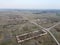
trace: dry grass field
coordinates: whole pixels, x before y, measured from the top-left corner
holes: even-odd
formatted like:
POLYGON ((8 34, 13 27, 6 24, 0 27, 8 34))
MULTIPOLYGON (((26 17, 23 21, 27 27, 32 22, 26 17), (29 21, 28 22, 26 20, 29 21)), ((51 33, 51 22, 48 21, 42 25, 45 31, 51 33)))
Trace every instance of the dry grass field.
MULTIPOLYGON (((28 20, 33 21, 38 24, 46 28, 48 28, 60 21, 60 19, 58 15, 57 17, 55 13, 45 13, 39 14, 35 14, 31 12, 27 12, 15 11, 3 11, 1 12, 0 13, 0 45, 57 45, 53 38, 51 37, 49 33, 41 37, 35 38, 24 42, 20 44, 21 43, 17 43, 16 36, 19 35, 26 33, 32 32, 37 30, 41 30, 42 32, 42 29, 35 25, 29 22, 30 21, 28 20), (23 17, 25 17, 29 18, 27 19, 23 17)), ((51 31, 55 36, 60 43, 60 36, 59 38, 60 34, 59 30, 60 32, 60 26, 57 26, 57 28, 51 29, 51 31), (59 28, 59 29, 58 30, 58 28, 59 28)))

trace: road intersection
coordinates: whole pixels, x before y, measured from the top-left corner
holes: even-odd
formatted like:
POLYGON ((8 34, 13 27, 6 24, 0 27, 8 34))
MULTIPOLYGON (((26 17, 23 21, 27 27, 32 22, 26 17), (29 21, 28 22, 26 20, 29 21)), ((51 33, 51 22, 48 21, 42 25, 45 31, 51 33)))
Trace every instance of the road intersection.
MULTIPOLYGON (((49 28, 45 28, 40 25, 39 25, 33 21, 29 21, 31 20, 28 21, 38 26, 43 29, 44 33, 45 31, 47 35, 47 32, 51 35, 57 44, 58 45, 60 45, 60 44, 53 34, 48 30, 50 30, 56 26, 60 24, 60 22, 57 23, 49 28)), ((29 19, 27 17, 24 18, 29 19)))
MULTIPOLYGON (((50 32, 51 29, 60 24, 60 22, 59 22, 52 26, 48 28, 45 28, 40 25, 39 25, 35 22, 30 20, 26 17, 24 15, 25 20, 26 19, 31 23, 43 29, 41 30, 46 33, 42 35, 44 35, 48 33, 50 34, 57 44, 58 45, 60 45, 60 44, 53 34, 50 32)), ((22 25, 22 27, 23 27, 23 26, 22 25)))

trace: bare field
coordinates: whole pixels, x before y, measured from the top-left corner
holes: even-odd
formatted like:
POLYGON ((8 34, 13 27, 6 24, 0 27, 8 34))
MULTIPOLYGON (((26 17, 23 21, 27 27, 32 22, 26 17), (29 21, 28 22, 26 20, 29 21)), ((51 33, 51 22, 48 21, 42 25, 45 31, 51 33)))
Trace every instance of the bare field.
MULTIPOLYGON (((23 12, 19 11, 2 11, 4 12, 0 12, 0 45, 57 45, 53 38, 52 38, 48 32, 46 35, 39 37, 26 41, 22 43, 21 44, 17 42, 16 36, 19 35, 31 32, 39 30, 42 31, 42 28, 39 27, 34 24, 29 22, 29 21, 33 21, 39 25, 43 26, 44 28, 48 28, 54 25, 58 22, 60 22, 60 17, 55 15, 57 14, 55 13, 42 13, 40 14, 39 12, 39 14, 31 12, 27 12, 21 11, 23 12)), ((56 28, 52 29, 51 30, 51 31, 60 43, 60 26, 56 26, 56 28), (59 28, 59 29, 58 30, 58 28, 59 28)))

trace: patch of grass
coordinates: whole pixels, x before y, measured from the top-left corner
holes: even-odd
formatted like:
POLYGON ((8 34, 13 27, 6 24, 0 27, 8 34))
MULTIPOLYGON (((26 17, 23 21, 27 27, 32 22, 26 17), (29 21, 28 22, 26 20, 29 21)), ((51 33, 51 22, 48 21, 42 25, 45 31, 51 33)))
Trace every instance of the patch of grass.
POLYGON ((51 31, 58 41, 60 42, 60 31, 59 33, 56 29, 52 29, 51 31))

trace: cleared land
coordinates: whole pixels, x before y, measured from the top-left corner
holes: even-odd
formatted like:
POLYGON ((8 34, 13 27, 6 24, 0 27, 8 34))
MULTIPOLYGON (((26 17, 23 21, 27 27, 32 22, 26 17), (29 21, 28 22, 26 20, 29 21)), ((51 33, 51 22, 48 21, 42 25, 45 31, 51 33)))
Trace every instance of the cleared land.
MULTIPOLYGON (((18 35, 19 35, 31 32, 39 30, 41 31, 42 29, 35 25, 29 22, 30 19, 32 21, 33 21, 38 24, 46 28, 48 28, 60 21, 60 17, 55 15, 57 14, 55 13, 38 13, 40 14, 29 12, 25 12, 21 11, 23 12, 19 11, 2 11, 4 12, 0 12, 0 45, 57 45, 53 38, 51 37, 49 33, 48 34, 41 37, 39 37, 26 41, 22 43, 21 44, 17 42, 16 37, 18 35), (25 17, 29 18, 27 19, 23 17, 25 17), (28 19, 29 19, 29 20, 28 20, 28 19)), ((60 32, 59 33, 60 28, 59 30, 58 28, 59 27, 60 27, 60 26, 59 26, 57 26, 57 28, 52 29, 51 30, 51 31, 60 43, 60 36, 59 38, 60 32), (56 30, 57 29, 57 32, 56 30)))

